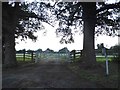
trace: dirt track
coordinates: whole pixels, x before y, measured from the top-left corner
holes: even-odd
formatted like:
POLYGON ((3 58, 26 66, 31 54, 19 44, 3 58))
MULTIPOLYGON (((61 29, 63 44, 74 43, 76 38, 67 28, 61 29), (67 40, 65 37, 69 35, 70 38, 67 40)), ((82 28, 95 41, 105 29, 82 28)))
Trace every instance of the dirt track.
POLYGON ((69 69, 67 68, 66 64, 33 64, 31 65, 30 63, 30 65, 19 67, 15 69, 4 70, 3 73, 3 88, 36 88, 34 87, 41 88, 97 88, 97 85, 95 83, 88 81, 85 80, 81 78, 74 73, 69 69))

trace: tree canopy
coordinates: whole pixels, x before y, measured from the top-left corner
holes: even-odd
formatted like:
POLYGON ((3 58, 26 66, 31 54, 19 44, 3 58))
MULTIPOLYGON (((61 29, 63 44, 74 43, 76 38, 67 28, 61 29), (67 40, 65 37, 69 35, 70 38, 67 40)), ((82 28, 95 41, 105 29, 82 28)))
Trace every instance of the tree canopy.
MULTIPOLYGON (((37 32, 37 30, 44 29, 44 27, 41 22, 45 22, 53 26, 55 20, 59 21, 59 26, 56 31, 56 34, 59 36, 63 36, 60 42, 63 43, 63 42, 68 43, 74 42, 74 38, 73 35, 75 30, 79 31, 80 29, 83 33, 83 11, 82 2, 55 2, 53 5, 49 2, 34 2, 30 3, 26 2, 22 2, 24 3, 20 3, 17 15, 19 18, 19 22, 17 22, 16 31, 17 32, 15 34, 17 39, 21 35, 23 39, 21 40, 24 40, 24 38, 29 38, 35 40, 38 38, 32 33, 37 32)), ((96 5, 96 19, 97 17, 95 33, 97 36, 101 34, 105 34, 111 36, 118 36, 117 30, 118 31, 120 27, 119 19, 120 19, 118 15, 120 12, 120 2, 117 2, 113 4, 108 4, 104 2, 98 2, 96 5)), ((6 6, 8 4, 7 2, 5 6, 5 1, 3 4, 4 9, 6 9, 8 7, 7 11, 11 12, 11 10, 14 9, 11 4, 7 6, 7 7, 6 6), (10 9, 11 7, 12 9, 10 9)), ((4 25, 7 25, 3 23, 3 28, 4 30, 4 25)), ((6 15, 4 15, 4 18, 6 18, 6 15)), ((9 13, 8 15, 10 15, 9 13)))
MULTIPOLYGON (((53 10, 54 12, 54 16, 55 14, 57 18, 60 22, 59 23, 59 28, 56 30, 57 34, 61 35, 62 32, 63 38, 61 40, 66 42, 67 43, 75 41, 73 39, 73 31, 71 30, 74 30, 78 28, 80 28, 77 30, 82 30, 83 32, 83 18, 84 20, 83 13, 83 2, 60 2, 56 4, 53 9, 55 10, 53 10), (74 27, 74 29, 70 28, 73 27, 74 27), (70 39, 67 39, 68 38, 70 39)), ((118 31, 120 29, 120 25, 119 21, 120 19, 118 15, 119 15, 120 11, 120 2, 117 2, 113 4, 109 4, 104 2, 98 2, 96 5, 96 23, 95 28, 96 26, 95 33, 97 36, 101 34, 105 34, 111 36, 118 36, 117 30, 118 31)))
POLYGON ((46 6, 37 2, 37 3, 32 2, 34 3, 22 2, 24 3, 14 2, 16 6, 17 3, 18 4, 18 8, 16 10, 15 9, 15 6, 11 6, 14 4, 9 4, 9 2, 3 2, 2 8, 4 8, 2 15, 3 13, 3 23, 2 21, 3 25, 2 23, 3 27, 3 35, 4 37, 4 33, 10 33, 11 31, 10 32, 8 28, 12 25, 9 25, 12 20, 11 18, 13 17, 13 19, 15 14, 16 16, 17 16, 18 20, 16 23, 15 36, 15 38, 17 38, 21 36, 23 38, 20 40, 24 40, 26 37, 26 39, 29 38, 33 40, 36 40, 37 38, 34 34, 34 32, 37 32, 39 30, 44 29, 44 25, 43 27, 42 22, 46 22, 46 23, 50 24, 50 16, 46 15, 48 14, 46 11, 47 8, 44 7, 46 6), (16 12, 17 10, 17 13, 16 14, 13 13, 14 9, 16 12))

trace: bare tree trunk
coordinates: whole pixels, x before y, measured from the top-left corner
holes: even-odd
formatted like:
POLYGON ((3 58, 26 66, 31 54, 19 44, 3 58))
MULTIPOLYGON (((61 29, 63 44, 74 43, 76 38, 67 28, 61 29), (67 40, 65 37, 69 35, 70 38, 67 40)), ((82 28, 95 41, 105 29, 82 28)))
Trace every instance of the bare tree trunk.
POLYGON ((91 2, 87 3, 89 2, 84 2, 83 5, 83 13, 84 27, 84 32, 83 47, 83 51, 82 56, 83 64, 84 62, 87 66, 91 66, 95 64, 96 62, 95 50, 94 47, 95 49, 94 44, 94 34, 95 30, 96 16, 96 3, 95 2, 91 2))
POLYGON ((19 3, 18 2, 16 3, 15 4, 14 8, 13 8, 8 5, 9 4, 4 2, 3 5, 3 7, 1 7, 6 9, 4 10, 3 11, 3 17, 2 15, 3 19, 3 23, 2 21, 3 25, 3 27, 4 33, 3 31, 4 35, 4 44, 5 46, 4 57, 5 55, 4 59, 4 63, 3 68, 4 66, 7 67, 13 67, 17 65, 16 55, 15 44, 15 32, 16 26, 18 22, 19 19, 18 18, 16 14, 19 12, 17 11, 19 7, 19 3))
POLYGON ((5 35, 5 53, 4 66, 7 67, 13 67, 17 65, 16 57, 15 46, 15 39, 14 34, 15 36, 14 31, 15 30, 11 30, 14 32, 9 33, 5 35))
POLYGON ((5 49, 4 48, 4 44, 2 42, 2 64, 4 64, 4 60, 5 54, 4 53, 5 49))

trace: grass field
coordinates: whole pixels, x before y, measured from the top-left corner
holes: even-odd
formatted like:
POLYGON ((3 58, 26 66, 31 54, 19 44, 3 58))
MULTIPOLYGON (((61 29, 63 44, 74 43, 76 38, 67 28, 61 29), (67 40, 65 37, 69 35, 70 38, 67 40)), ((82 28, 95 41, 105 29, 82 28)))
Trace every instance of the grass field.
MULTIPOLYGON (((24 57, 23 54, 16 54, 17 61, 24 61, 24 57)), ((25 61, 32 61, 32 58, 31 54, 25 54, 25 61)), ((35 54, 33 57, 34 58, 35 58, 35 54)))
MULTIPOLYGON (((104 57, 96 57, 97 62, 102 62, 106 61, 106 58, 104 57)), ((108 57, 108 61, 112 61, 112 57, 108 57)))

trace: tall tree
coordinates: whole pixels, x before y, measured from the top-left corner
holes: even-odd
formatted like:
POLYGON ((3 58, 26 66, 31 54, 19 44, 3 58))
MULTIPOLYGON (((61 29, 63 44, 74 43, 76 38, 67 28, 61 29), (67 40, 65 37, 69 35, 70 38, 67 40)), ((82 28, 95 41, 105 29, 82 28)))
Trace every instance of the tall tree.
MULTIPOLYGON (((17 66, 15 65, 17 65, 15 49, 15 38, 20 37, 18 36, 22 36, 23 40, 25 38, 29 38, 33 40, 36 40, 37 38, 38 37, 34 36, 33 32, 36 32, 37 30, 42 28, 43 26, 41 25, 41 21, 48 23, 49 23, 50 20, 47 20, 48 16, 47 15, 46 17, 47 13, 43 16, 44 10, 40 12, 40 11, 41 10, 37 11, 41 13, 41 17, 40 15, 36 15, 35 12, 32 11, 33 8, 32 7, 28 7, 28 5, 33 5, 35 8, 36 3, 29 4, 27 3, 23 3, 21 6, 20 3, 16 2, 15 2, 12 4, 8 4, 8 2, 3 2, 2 9, 4 9, 2 13, 2 17, 3 19, 2 23, 3 27, 2 26, 3 32, 3 42, 4 50, 3 48, 4 52, 3 53, 5 58, 4 58, 3 62, 5 67, 17 66), (28 9, 29 8, 31 9, 28 9)), ((41 9, 44 9, 45 7, 46 6, 41 6, 41 9)))
POLYGON ((94 38, 95 27, 96 19, 96 3, 95 2, 89 3, 90 2, 85 2, 82 4, 83 8, 83 19, 84 23, 83 32, 84 33, 83 46, 82 58, 81 58, 84 62, 86 64, 89 66, 94 65, 96 61, 95 55, 94 38))
POLYGON ((76 28, 80 26, 80 28, 82 23, 83 27, 81 28, 83 31, 84 36, 83 45, 83 51, 82 58, 87 65, 88 63, 88 66, 96 63, 95 55, 94 44, 94 35, 105 34, 110 36, 114 36, 118 35, 117 32, 119 30, 120 26, 119 20, 118 13, 120 13, 120 2, 117 2, 113 4, 108 4, 104 2, 99 2, 96 6, 96 3, 94 2, 58 2, 55 7, 55 13, 60 22, 59 21, 59 25, 60 27, 56 30, 57 34, 61 34, 62 32, 63 37, 61 40, 62 44, 64 41, 65 43, 74 42, 72 34, 73 35, 71 27, 73 26, 76 28), (95 28, 96 26, 96 30, 95 28))
POLYGON ((19 7, 17 2, 14 7, 13 9, 10 5, 6 4, 8 3, 3 3, 2 6, 4 7, 1 7, 5 9, 3 10, 2 11, 3 15, 3 19, 2 23, 3 27, 3 37, 5 49, 4 54, 5 52, 4 64, 5 62, 5 67, 8 66, 8 67, 15 66, 17 65, 15 51, 15 34, 14 29, 15 31, 17 20, 18 22, 18 17, 16 15, 18 10, 17 10, 19 7))

